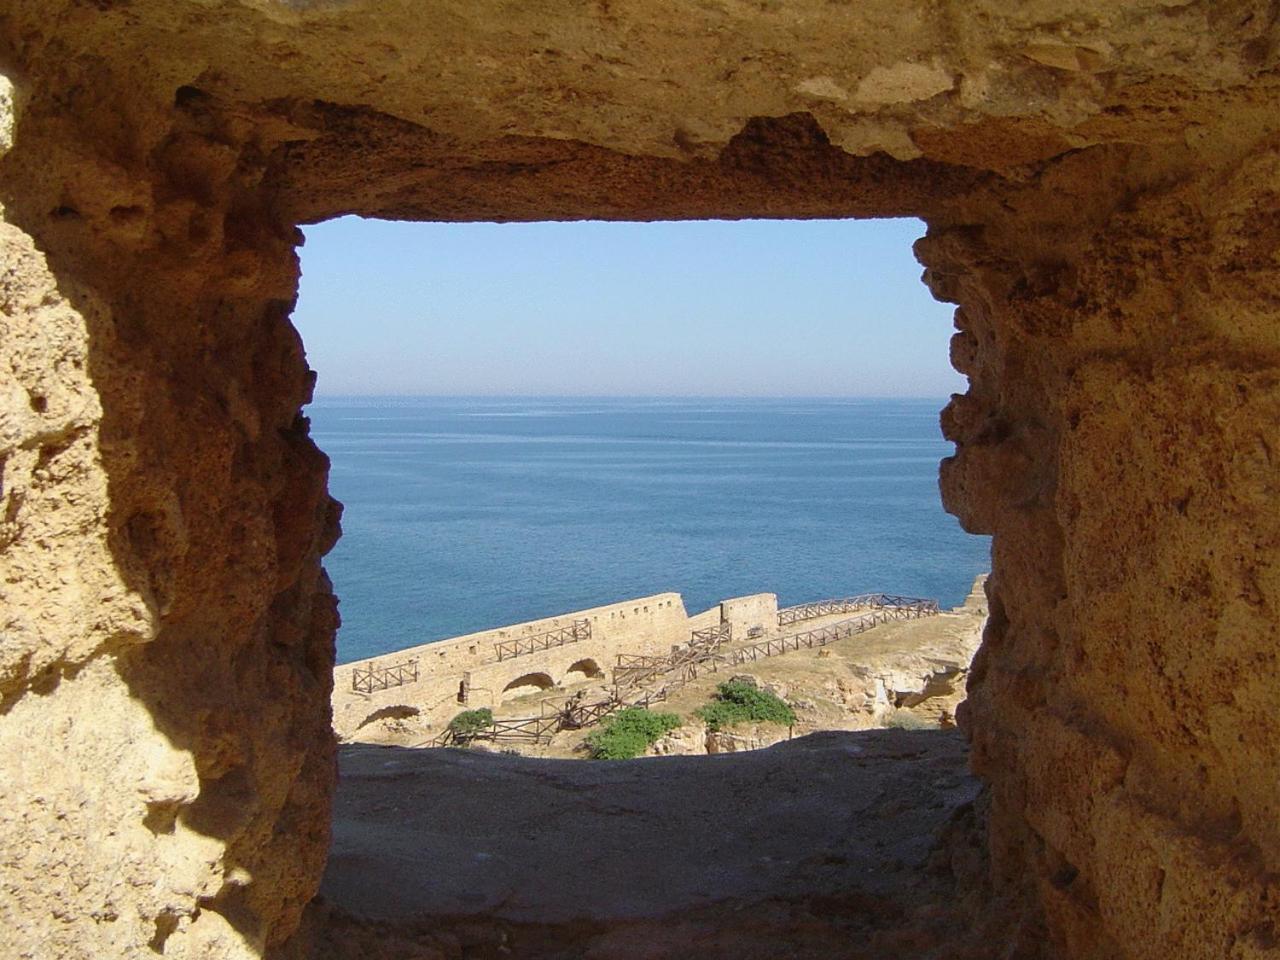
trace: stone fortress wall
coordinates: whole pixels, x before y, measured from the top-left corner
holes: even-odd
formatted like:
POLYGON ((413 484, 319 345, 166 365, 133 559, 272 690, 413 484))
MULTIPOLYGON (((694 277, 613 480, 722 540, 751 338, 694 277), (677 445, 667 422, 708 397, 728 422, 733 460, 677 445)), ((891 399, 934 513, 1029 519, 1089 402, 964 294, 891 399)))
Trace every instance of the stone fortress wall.
POLYGON ((724 623, 731 624, 734 637, 746 637, 752 629, 777 626, 777 595, 770 593, 727 599, 696 616, 689 616, 679 593, 662 593, 405 648, 388 654, 336 666, 333 696, 334 727, 340 738, 351 737, 370 717, 390 707, 403 706, 417 710, 429 723, 445 722, 462 709, 497 708, 511 694, 610 676, 618 654, 661 655, 688 641, 692 631, 724 623), (590 624, 590 637, 518 655, 499 655, 500 643, 532 638, 569 627, 582 620, 590 624), (354 688, 359 672, 408 662, 416 660, 418 680, 366 692, 354 688))

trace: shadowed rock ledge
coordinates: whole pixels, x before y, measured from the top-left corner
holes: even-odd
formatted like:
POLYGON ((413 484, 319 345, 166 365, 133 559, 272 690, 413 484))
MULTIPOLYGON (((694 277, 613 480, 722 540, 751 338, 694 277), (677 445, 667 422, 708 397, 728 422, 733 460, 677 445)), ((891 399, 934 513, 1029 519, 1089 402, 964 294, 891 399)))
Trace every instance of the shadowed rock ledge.
MULTIPOLYGON (((499 957, 873 957, 906 949, 921 958, 987 957, 993 917, 984 878, 980 784, 966 771, 966 749, 958 732, 880 731, 817 733, 753 753, 613 762, 540 760, 461 750, 420 750, 362 745, 342 746, 332 852, 318 903, 308 920, 312 950, 332 958, 499 957)), ((1003 928, 1002 941, 1017 939, 1003 928)))

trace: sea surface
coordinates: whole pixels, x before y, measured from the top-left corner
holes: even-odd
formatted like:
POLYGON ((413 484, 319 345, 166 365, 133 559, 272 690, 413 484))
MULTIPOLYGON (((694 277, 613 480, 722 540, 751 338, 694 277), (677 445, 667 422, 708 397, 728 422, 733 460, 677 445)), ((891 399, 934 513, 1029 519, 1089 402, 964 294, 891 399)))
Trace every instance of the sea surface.
POLYGON ((989 539, 966 534, 941 508, 937 486, 937 462, 953 450, 938 432, 939 400, 324 398, 308 407, 314 439, 332 458, 331 493, 345 504, 342 538, 325 561, 341 603, 340 663, 451 636, 664 591, 680 591, 691 614, 726 597, 774 591, 782 604, 881 590, 938 599, 945 607, 961 603, 974 577, 989 566, 989 539))

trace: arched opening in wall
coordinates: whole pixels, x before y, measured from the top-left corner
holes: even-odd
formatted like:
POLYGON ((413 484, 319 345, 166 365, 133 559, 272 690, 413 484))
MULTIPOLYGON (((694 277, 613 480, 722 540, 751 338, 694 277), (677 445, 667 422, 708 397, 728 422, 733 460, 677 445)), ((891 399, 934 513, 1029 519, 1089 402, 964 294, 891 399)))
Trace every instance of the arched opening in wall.
POLYGON ((587 680, 602 679, 606 676, 596 660, 589 658, 584 658, 573 663, 566 672, 565 684, 579 683, 587 680))
POLYGON ((556 685, 550 675, 540 672, 524 674, 508 682, 502 689, 502 701, 514 700, 551 689, 556 685))
MULTIPOLYGON (((912 597, 958 608, 989 561, 987 540, 965 535, 938 502, 937 463, 952 452, 938 431, 938 412, 965 383, 948 365, 951 313, 924 290, 909 244, 924 231, 918 220, 642 224, 382 224, 345 220, 308 229, 297 321, 318 379, 311 434, 332 460, 331 490, 344 504, 343 537, 326 562, 342 606, 336 699, 385 695, 350 691, 356 670, 421 705, 429 734, 403 745, 412 768, 418 746, 470 745, 561 760, 638 753, 737 754, 709 772, 673 769, 602 790, 619 809, 646 809, 664 828, 639 844, 636 876, 610 883, 608 824, 583 809, 581 837, 539 831, 536 851, 501 848, 474 889, 540 889, 539 915, 608 914, 611 905, 637 897, 656 912, 698 903, 693 886, 635 879, 669 874, 672 849, 700 865, 694 874, 742 877, 728 897, 775 893, 798 849, 834 869, 804 874, 814 889, 857 883, 858 871, 955 810, 970 789, 960 740, 941 729, 955 706, 875 694, 875 677, 912 663, 922 692, 943 661, 962 676, 981 630, 980 615, 911 616, 912 597), (890 789, 844 761, 851 754, 900 757, 904 744, 874 739, 788 753, 788 737, 853 729, 937 740, 922 745, 933 779, 908 788, 927 812, 893 821, 901 833, 855 838, 840 830, 762 839, 737 825, 788 818, 788 789, 757 790, 762 780, 833 797, 890 789), (601 719, 638 705, 661 717, 618 748, 600 745, 601 719), (698 644, 717 657, 667 673, 658 663, 698 644), (412 652, 422 665, 417 675, 394 670, 412 652)), ((434 774, 450 809, 466 812, 449 830, 426 822, 438 808, 398 806, 395 824, 415 853, 369 884, 354 858, 333 860, 323 891, 354 912, 381 910, 379 889, 395 885, 420 913, 447 914, 470 879, 428 884, 406 864, 473 862, 472 827, 505 844, 504 772, 447 755, 434 774)), ((350 785, 376 781, 384 759, 355 745, 343 746, 337 844, 382 815, 350 785)), ((561 763, 521 790, 520 804, 552 804, 570 787, 561 763)))
POLYGON ((406 721, 419 716, 421 711, 416 707, 403 704, 393 704, 376 709, 369 714, 360 722, 360 729, 382 722, 395 723, 406 721))

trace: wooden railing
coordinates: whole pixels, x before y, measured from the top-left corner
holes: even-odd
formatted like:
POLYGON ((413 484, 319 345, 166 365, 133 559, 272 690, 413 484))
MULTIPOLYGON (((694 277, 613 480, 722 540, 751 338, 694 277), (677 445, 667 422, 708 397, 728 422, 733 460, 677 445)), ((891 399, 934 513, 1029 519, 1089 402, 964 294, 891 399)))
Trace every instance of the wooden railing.
POLYGON ((930 606, 934 613, 938 612, 938 605, 936 601, 877 593, 842 598, 822 600, 790 607, 779 609, 778 614, 779 627, 794 623, 825 616, 871 609, 930 606))
POLYGON ((541 743, 547 740, 560 729, 558 717, 553 716, 495 719, 487 728, 461 733, 449 726, 426 745, 435 747, 464 746, 476 741, 494 741, 541 743))
POLYGON ((560 729, 558 716, 546 717, 536 717, 505 719, 495 719, 489 730, 485 732, 486 738, 495 741, 516 741, 540 743, 548 739, 560 729))
POLYGON ((670 656, 654 656, 617 654, 613 675, 615 688, 620 690, 633 688, 642 684, 662 673, 669 667, 671 660, 670 656))
POLYGON ((354 667, 352 674, 352 689, 356 692, 370 693, 414 682, 419 679, 417 658, 386 665, 372 664, 368 668, 354 667))
POLYGON ((894 595, 882 594, 880 600, 880 607, 906 610, 910 614, 906 619, 935 614, 940 612, 938 600, 907 597, 894 595))
POLYGON ((852 612, 873 607, 884 594, 866 594, 850 597, 822 600, 778 609, 778 626, 785 626, 790 624, 833 614, 852 612))
POLYGON ((581 729, 599 722, 620 707, 620 702, 613 698, 588 703, 576 698, 572 698, 555 708, 560 720, 559 729, 581 729))
POLYGON ((726 658, 720 651, 731 636, 730 630, 718 631, 715 639, 702 638, 683 647, 675 647, 667 656, 639 656, 618 654, 614 674, 615 696, 624 696, 627 691, 660 680, 664 682, 664 690, 672 690, 689 682, 707 670, 715 671, 726 658))
POLYGON ((591 622, 587 618, 573 621, 570 626, 531 636, 501 641, 494 645, 497 658, 500 661, 590 639, 591 635, 591 622))
POLYGON ((764 640, 726 653, 727 662, 732 665, 750 662, 804 648, 819 647, 861 633, 885 622, 906 620, 935 615, 940 611, 936 601, 899 597, 885 597, 886 602, 879 605, 868 613, 811 630, 764 640))
POLYGON ((732 641, 732 624, 728 622, 723 622, 714 627, 692 631, 689 646, 694 647, 717 647, 732 641))
POLYGON ((560 730, 579 729, 596 724, 612 713, 627 707, 647 707, 668 697, 668 688, 647 692, 641 696, 621 698, 616 695, 600 701, 586 702, 579 696, 561 702, 543 701, 539 717, 494 719, 488 727, 461 735, 449 726, 433 739, 421 745, 436 747, 464 746, 475 741, 542 743, 548 741, 560 730))

